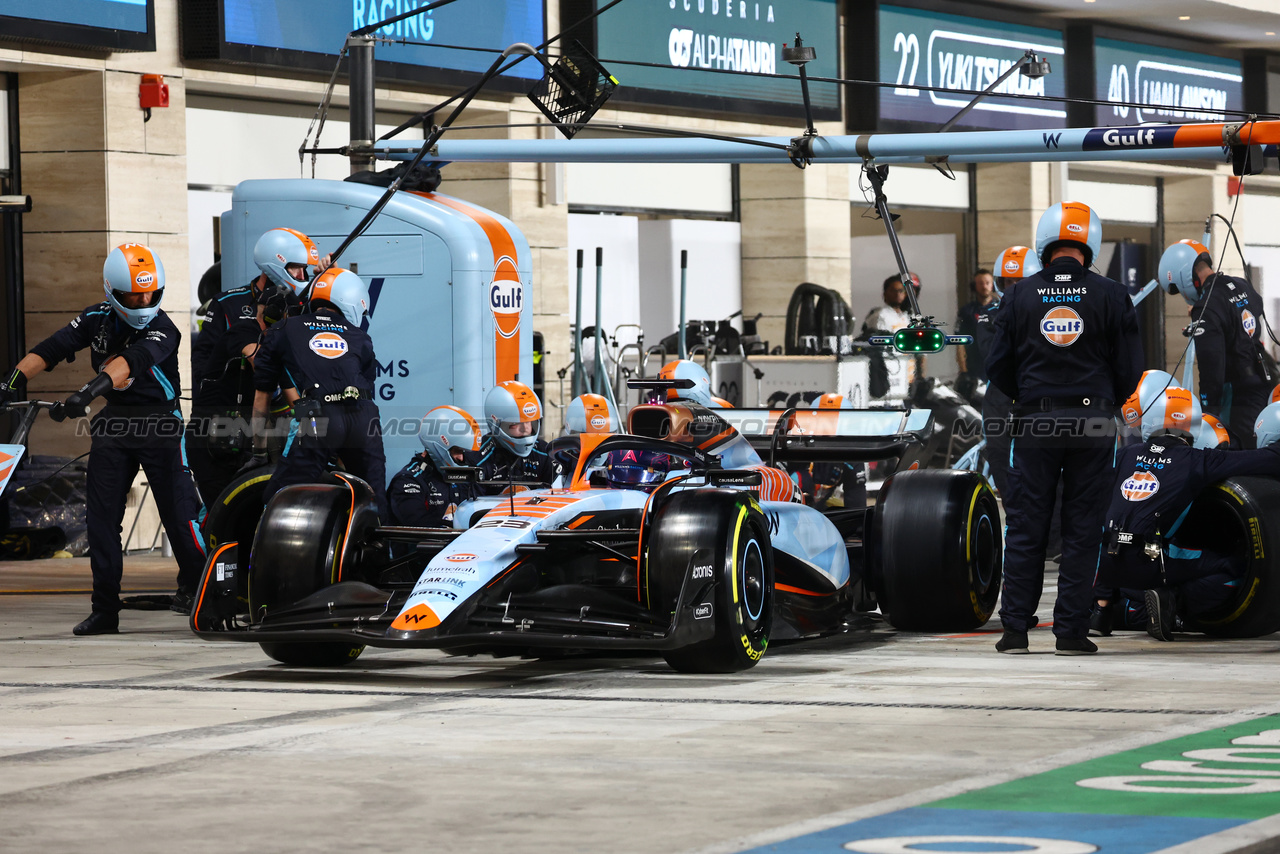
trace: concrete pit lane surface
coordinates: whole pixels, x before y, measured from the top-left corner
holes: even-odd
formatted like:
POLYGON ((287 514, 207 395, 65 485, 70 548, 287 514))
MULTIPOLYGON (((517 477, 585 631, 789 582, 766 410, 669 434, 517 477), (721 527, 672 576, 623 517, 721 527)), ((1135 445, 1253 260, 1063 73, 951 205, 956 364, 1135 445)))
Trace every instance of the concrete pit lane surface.
MULTIPOLYGON (((1056 657, 1048 628, 1031 632, 1031 656, 994 653, 995 629, 958 636, 903 635, 872 619, 840 636, 771 649, 757 668, 731 677, 683 677, 652 656, 534 660, 451 657, 434 651, 368 650, 353 666, 335 670, 289 668, 270 661, 255 645, 203 642, 188 632, 186 619, 166 611, 124 611, 119 635, 74 639, 69 629, 88 613, 86 560, 0 564, 0 846, 3 852, 349 852, 357 850, 479 852, 976 852, 1210 852, 1280 850, 1280 694, 1275 669, 1280 637, 1224 642, 1189 634, 1167 644, 1130 632, 1102 639, 1097 657, 1056 657)), ((125 593, 171 586, 175 568, 167 559, 129 558, 125 593)))

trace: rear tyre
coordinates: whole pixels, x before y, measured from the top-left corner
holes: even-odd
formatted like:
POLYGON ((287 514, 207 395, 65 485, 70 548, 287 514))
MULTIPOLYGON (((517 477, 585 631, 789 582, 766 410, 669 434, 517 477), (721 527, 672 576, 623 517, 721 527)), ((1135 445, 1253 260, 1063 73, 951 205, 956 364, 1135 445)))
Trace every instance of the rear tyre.
POLYGON ((335 642, 284 643, 260 643, 264 653, 271 658, 283 664, 294 666, 325 667, 335 667, 353 663, 366 648, 362 645, 335 642))
MULTIPOLYGON (((645 556, 645 578, 650 608, 666 615, 674 612, 685 576, 698 567, 709 574, 714 635, 709 639, 664 653, 665 660, 678 672, 725 673, 742 671, 754 666, 764 654, 772 631, 774 584, 772 547, 760 513, 745 494, 726 490, 675 493, 655 514, 645 556)), ((696 576, 690 579, 690 589, 695 591, 706 582, 696 576)))
POLYGON ((1238 477, 1207 488, 1195 501, 1176 537, 1177 544, 1189 548, 1202 548, 1233 556, 1246 567, 1233 598, 1217 608, 1186 620, 1185 629, 1220 637, 1241 638, 1260 637, 1280 630, 1280 481, 1261 477, 1238 477))
POLYGON ((965 631, 979 628, 990 619, 1000 590, 1002 574, 1002 530, 996 500, 984 477, 973 472, 923 470, 898 472, 882 485, 872 535, 877 545, 872 551, 879 563, 882 610, 887 610, 888 621, 898 629, 917 631, 965 631))

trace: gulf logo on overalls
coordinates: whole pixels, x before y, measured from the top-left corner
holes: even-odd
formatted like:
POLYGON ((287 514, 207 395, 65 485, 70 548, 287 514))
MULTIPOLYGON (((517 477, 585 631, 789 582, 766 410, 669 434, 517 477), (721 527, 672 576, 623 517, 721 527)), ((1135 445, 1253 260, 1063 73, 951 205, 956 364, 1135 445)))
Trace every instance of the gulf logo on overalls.
POLYGON ((348 344, 339 334, 327 332, 322 332, 317 334, 309 341, 309 346, 312 351, 324 358, 331 359, 339 358, 348 352, 348 344))
POLYGON ((1066 347, 1072 344, 1079 338, 1083 331, 1083 321, 1076 311, 1068 307, 1060 306, 1052 309, 1042 318, 1040 325, 1040 331, 1049 342, 1060 347, 1066 347))
POLYGON ((1242 325, 1246 334, 1252 337, 1256 331, 1257 325, 1256 317, 1246 309, 1241 310, 1242 325))
POLYGON ((1151 472, 1135 471, 1132 476, 1128 478, 1122 483, 1121 492, 1125 499, 1129 501, 1145 501, 1157 493, 1159 488, 1159 481, 1151 472))

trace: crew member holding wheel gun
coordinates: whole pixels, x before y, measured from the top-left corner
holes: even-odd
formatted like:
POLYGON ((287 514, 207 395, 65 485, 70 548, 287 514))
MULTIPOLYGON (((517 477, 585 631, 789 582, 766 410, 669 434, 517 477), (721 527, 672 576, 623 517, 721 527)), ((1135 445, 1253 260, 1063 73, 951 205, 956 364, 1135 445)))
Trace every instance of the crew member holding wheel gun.
POLYGON ((292 402, 296 420, 282 456, 263 496, 266 502, 283 486, 319 481, 327 466, 340 456, 345 470, 366 481, 375 493, 381 519, 389 519, 386 495, 385 459, 378 408, 373 398, 376 364, 372 340, 359 326, 370 305, 368 287, 355 272, 332 266, 311 283, 306 312, 273 325, 266 332, 255 356, 253 421, 254 457, 240 470, 245 471, 267 464, 266 422, 271 394, 279 387, 292 402))
POLYGON ((88 463, 86 509, 90 563, 93 577, 92 614, 72 629, 75 635, 118 633, 123 552, 120 536, 127 495, 140 466, 145 473, 179 567, 173 611, 188 613, 206 556, 197 521, 200 504, 182 446, 183 428, 178 401, 180 386, 177 353, 181 334, 160 307, 165 285, 164 267, 152 251, 143 245, 131 243, 117 247, 108 255, 103 270, 106 301, 85 309, 72 322, 32 348, 0 387, 0 400, 13 400, 19 383, 89 347, 91 366, 101 373, 49 413, 56 420, 86 415, 89 403, 102 395, 107 405, 90 422, 91 448, 88 463))

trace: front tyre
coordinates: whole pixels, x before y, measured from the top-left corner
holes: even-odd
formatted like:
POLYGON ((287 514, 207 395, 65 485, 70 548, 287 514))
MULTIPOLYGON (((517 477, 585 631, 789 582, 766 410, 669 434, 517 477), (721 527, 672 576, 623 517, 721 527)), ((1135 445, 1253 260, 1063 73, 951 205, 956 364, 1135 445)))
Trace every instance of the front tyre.
POLYGON ((335 642, 282 643, 277 642, 265 643, 259 645, 267 656, 280 663, 293 666, 326 667, 334 667, 346 665, 355 661, 365 649, 364 645, 335 642))
POLYGON ((669 578, 677 567, 680 573, 691 572, 709 558, 714 584, 712 600, 713 637, 664 654, 664 658, 676 671, 700 673, 731 673, 753 668, 765 653, 772 630, 774 589, 773 549, 759 513, 742 494, 724 493, 713 496, 691 492, 674 495, 655 521, 648 559, 662 561, 669 578))

